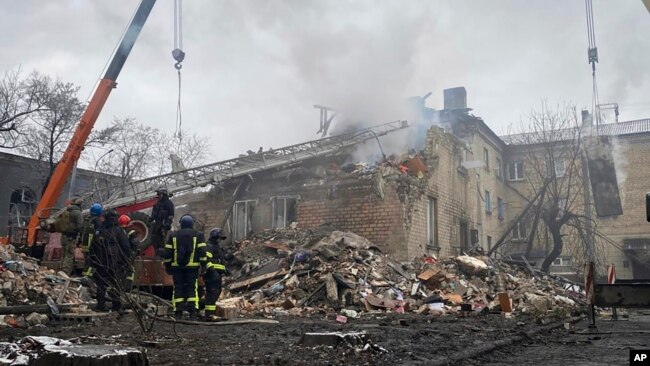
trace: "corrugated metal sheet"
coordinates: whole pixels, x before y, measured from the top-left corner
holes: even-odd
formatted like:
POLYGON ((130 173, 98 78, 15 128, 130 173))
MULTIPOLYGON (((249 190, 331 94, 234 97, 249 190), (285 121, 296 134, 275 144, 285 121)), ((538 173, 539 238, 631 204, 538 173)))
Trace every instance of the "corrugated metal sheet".
MULTIPOLYGON (((640 119, 642 120, 637 120, 606 124, 600 126, 600 135, 613 136, 617 136, 644 133, 650 133, 650 119, 640 119)), ((553 131, 550 136, 546 136, 540 139, 544 141, 557 141, 570 140, 574 138, 577 131, 574 129, 564 129, 566 130, 553 131)), ((499 137, 507 144, 510 145, 512 144, 517 145, 532 143, 533 134, 513 134, 499 137)))

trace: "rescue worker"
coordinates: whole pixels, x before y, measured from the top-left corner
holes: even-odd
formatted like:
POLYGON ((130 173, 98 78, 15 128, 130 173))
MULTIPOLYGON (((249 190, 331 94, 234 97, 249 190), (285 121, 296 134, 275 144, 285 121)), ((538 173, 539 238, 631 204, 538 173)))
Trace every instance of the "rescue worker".
POLYGON ((198 311, 198 278, 200 273, 205 273, 206 267, 206 246, 205 239, 203 234, 193 229, 194 225, 194 219, 189 215, 184 215, 179 219, 180 230, 171 232, 167 240, 164 253, 164 262, 167 273, 172 275, 174 284, 172 304, 174 311, 174 315, 175 319, 181 319, 185 310, 189 311, 189 320, 196 320, 198 311))
POLYGON ((65 227, 65 231, 61 233, 61 270, 68 274, 72 274, 74 267, 74 263, 75 249, 79 239, 83 226, 83 217, 81 207, 83 204, 83 200, 78 197, 74 197, 66 208, 66 214, 62 215, 66 221, 65 227))
POLYGON ((160 188, 156 190, 158 200, 152 209, 151 219, 152 223, 152 244, 157 251, 160 251, 163 247, 168 232, 171 228, 174 216, 174 204, 169 198, 168 192, 166 188, 160 188))
POLYGON ((203 276, 205 287, 205 321, 218 321, 219 319, 216 315, 216 303, 222 291, 222 278, 227 272, 225 265, 228 261, 232 260, 232 254, 226 253, 220 245, 218 241, 228 238, 222 234, 221 228, 214 228, 209 231, 209 236, 206 248, 207 266, 206 272, 203 276))
POLYGON ((84 220, 84 228, 81 237, 81 246, 84 257, 84 269, 82 273, 84 277, 91 277, 93 273, 93 269, 90 264, 89 251, 90 246, 94 237, 100 228, 103 211, 103 207, 100 203, 95 203, 89 208, 90 218, 84 220))
POLYGON ((104 215, 104 221, 99 231, 94 237, 89 251, 91 263, 94 269, 93 278, 97 286, 97 311, 107 311, 106 304, 106 293, 109 292, 112 302, 112 310, 117 312, 123 314, 122 302, 120 297, 124 290, 124 282, 128 268, 128 258, 130 258, 130 245, 127 237, 123 230, 118 226, 118 219, 117 212, 113 210, 108 210, 104 215))
POLYGON ((139 249, 140 241, 137 236, 136 231, 132 228, 130 228, 131 220, 128 215, 121 215, 118 220, 118 225, 123 229, 126 234, 129 241, 130 246, 131 254, 128 261, 128 269, 126 275, 125 288, 128 292, 132 289, 134 278, 134 261, 139 249))

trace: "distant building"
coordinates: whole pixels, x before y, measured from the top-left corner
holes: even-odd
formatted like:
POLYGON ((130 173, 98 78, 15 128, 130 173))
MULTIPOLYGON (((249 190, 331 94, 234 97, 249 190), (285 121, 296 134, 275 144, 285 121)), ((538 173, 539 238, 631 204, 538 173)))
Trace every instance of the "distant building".
MULTIPOLYGON (((7 235, 10 227, 19 227, 24 226, 28 223, 41 196, 48 167, 48 163, 4 152, 0 152, 0 201, 0 236, 7 235)), ((78 168, 72 195, 93 190, 93 187, 106 185, 107 180, 111 180, 111 176, 78 168)), ((68 181, 56 206, 62 207, 70 193, 70 186, 68 181)))

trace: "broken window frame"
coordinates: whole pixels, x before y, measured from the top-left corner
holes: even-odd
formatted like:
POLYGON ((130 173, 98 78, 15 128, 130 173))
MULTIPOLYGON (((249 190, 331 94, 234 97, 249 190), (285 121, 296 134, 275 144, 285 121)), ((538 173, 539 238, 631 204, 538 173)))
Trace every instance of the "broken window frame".
POLYGON ((36 193, 31 188, 23 186, 12 191, 10 199, 8 214, 9 217, 8 222, 8 226, 18 227, 22 227, 26 226, 34 212, 37 202, 36 193), (19 194, 20 198, 16 200, 14 198, 14 194, 19 194))
POLYGON ((271 210, 272 222, 271 224, 272 228, 282 228, 287 227, 288 224, 297 220, 297 202, 302 198, 298 195, 288 195, 284 196, 275 196, 271 198, 271 210), (294 200, 294 216, 293 220, 289 221, 287 220, 288 214, 288 209, 287 200, 294 200), (279 201, 283 202, 282 203, 282 208, 283 212, 282 219, 281 227, 278 222, 278 215, 276 215, 276 209, 279 201))
POLYGON ((510 162, 508 165, 508 180, 511 181, 523 181, 524 179, 524 165, 523 161, 513 161, 515 162, 510 162), (513 177, 513 173, 514 171, 514 175, 513 177))
POLYGON ((257 200, 242 200, 238 201, 235 201, 233 209, 233 240, 236 241, 242 240, 247 238, 253 231, 252 223, 254 208, 257 204, 257 200), (241 231, 239 213, 238 206, 244 204, 244 211, 243 226, 245 231, 241 231))
POLYGON ((526 230, 527 229, 526 224, 524 220, 521 220, 515 224, 512 231, 512 240, 515 241, 520 241, 527 240, 528 236, 526 230))
POLYGON ((492 236, 488 235, 487 237, 486 235, 487 249, 487 250, 491 250, 492 248, 492 236))
POLYGON ((485 204, 485 211, 487 214, 491 214, 492 213, 491 198, 491 194, 489 191, 485 190, 485 198, 484 196, 485 204))
POLYGON ((438 243, 438 210, 437 199, 434 197, 429 197, 427 203, 427 246, 431 248, 439 248, 438 243))

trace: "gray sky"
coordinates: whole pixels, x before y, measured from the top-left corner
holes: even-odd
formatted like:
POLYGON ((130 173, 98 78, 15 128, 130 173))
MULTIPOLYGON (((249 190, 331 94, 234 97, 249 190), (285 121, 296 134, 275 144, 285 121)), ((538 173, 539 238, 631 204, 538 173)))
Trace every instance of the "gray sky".
MULTIPOLYGON (((551 103, 573 102, 580 108, 591 105, 591 76, 586 54, 587 42, 584 1, 578 0, 472 0, 424 1, 304 0, 193 0, 184 2, 184 49, 187 55, 183 70, 183 127, 214 138, 210 161, 223 160, 250 149, 277 147, 317 138, 319 112, 311 106, 317 103, 339 107, 350 115, 376 119, 378 123, 397 119, 402 98, 434 92, 428 100, 429 107, 442 108, 442 88, 466 86, 469 106, 500 134, 544 99, 551 103)), ((81 97, 88 97, 139 0, 62 0, 56 1, 4 0, 0 13, 2 27, 0 71, 20 67, 27 72, 35 69, 81 86, 81 97)), ((640 0, 594 0, 596 38, 600 59, 597 70, 601 102, 619 102, 622 120, 650 117, 650 15, 640 0)), ((114 117, 131 117, 170 132, 174 132, 177 80, 170 52, 173 47, 173 0, 158 1, 118 80, 119 86, 114 90, 97 124, 105 127, 114 117)))

